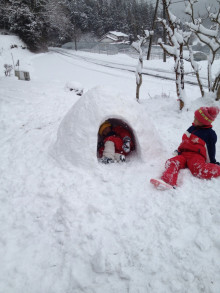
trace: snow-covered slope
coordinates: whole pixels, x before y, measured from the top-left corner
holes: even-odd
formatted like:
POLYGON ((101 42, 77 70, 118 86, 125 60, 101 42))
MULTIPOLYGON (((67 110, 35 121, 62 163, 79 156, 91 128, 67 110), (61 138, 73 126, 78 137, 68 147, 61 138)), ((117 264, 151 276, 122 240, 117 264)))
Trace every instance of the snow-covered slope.
MULTIPOLYGON (((161 174, 166 159, 170 157, 178 145, 182 135, 192 122, 194 110, 201 105, 218 105, 209 98, 200 100, 198 87, 187 86, 186 93, 192 100, 188 111, 179 112, 175 94, 175 84, 170 81, 144 77, 139 105, 135 100, 135 76, 131 73, 92 64, 77 58, 70 58, 53 53, 34 55, 22 50, 21 56, 29 65, 31 73, 31 81, 20 81, 12 77, 1 76, 0 83, 0 162, 0 228, 0 293, 39 293, 43 292, 88 293, 178 293, 220 293, 220 236, 219 232, 220 218, 220 178, 207 181, 194 178, 187 169, 180 172, 178 189, 161 192, 154 189, 149 183, 150 177, 157 177, 161 174), (111 113, 125 119, 133 129, 137 138, 141 155, 123 164, 102 165, 98 162, 94 148, 96 144, 99 124, 111 113), (80 82, 84 87, 86 94, 80 97, 65 87, 68 82, 80 82), (77 155, 82 163, 74 164, 74 160, 68 158, 76 159, 77 155), (72 155, 66 157, 65 151, 72 155), (140 117, 136 116, 140 108, 140 117)), ((215 132, 220 136, 220 117, 214 123, 215 132)), ((220 144, 217 143, 217 159, 220 160, 220 144)), ((120 60, 120 56, 115 56, 115 60, 120 60)))
POLYGON ((12 35, 0 35, 0 79, 4 74, 4 69, 3 65, 6 64, 12 65, 16 66, 18 59, 19 61, 19 69, 22 70, 27 70, 27 71, 31 70, 30 57, 34 55, 26 49, 26 45, 16 36, 12 35))

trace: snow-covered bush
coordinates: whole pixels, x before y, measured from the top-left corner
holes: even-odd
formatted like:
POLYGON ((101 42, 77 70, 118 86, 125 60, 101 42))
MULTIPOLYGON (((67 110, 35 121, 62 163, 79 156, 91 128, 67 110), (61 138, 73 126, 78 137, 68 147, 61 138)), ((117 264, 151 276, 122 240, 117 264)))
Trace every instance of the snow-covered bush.
POLYGON ((10 48, 13 49, 13 48, 17 48, 19 47, 15 44, 12 44, 10 48))
POLYGON ((5 76, 10 76, 11 72, 13 68, 13 66, 9 64, 4 64, 5 71, 3 72, 5 72, 5 76))
POLYGON ((77 95, 81 96, 83 93, 84 88, 83 88, 82 84, 76 81, 71 81, 73 82, 67 82, 66 84, 66 88, 70 91, 74 91, 77 95))
POLYGON ((34 14, 32 10, 27 4, 17 0, 9 2, 5 9, 7 23, 10 31, 17 34, 27 45, 30 50, 36 51, 43 47, 43 40, 42 36, 43 30, 43 23, 35 12, 34 14))

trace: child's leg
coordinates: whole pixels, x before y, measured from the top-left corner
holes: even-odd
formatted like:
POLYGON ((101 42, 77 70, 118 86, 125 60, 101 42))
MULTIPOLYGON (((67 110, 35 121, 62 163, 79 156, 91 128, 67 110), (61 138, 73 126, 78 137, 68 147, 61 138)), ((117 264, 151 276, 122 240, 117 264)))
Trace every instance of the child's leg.
POLYGON ((174 186, 176 185, 178 177, 178 173, 180 169, 182 169, 186 167, 186 160, 183 155, 178 155, 166 161, 165 166, 165 170, 161 178, 162 180, 171 185, 174 186))
POLYGON ((205 158, 200 155, 196 155, 191 158, 192 159, 187 160, 187 165, 193 175, 199 178, 205 179, 209 179, 220 176, 220 166, 216 164, 208 163, 205 162, 205 158))
POLYGON ((115 154, 115 146, 114 142, 113 142, 109 140, 110 141, 106 141, 104 145, 103 156, 104 157, 114 160, 115 154))

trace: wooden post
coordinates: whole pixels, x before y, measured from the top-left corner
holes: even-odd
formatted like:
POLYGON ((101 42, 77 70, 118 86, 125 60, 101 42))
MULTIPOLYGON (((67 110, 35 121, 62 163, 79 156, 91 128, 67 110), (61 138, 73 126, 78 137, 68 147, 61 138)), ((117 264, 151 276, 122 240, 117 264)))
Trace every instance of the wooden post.
MULTIPOLYGON (((154 14, 153 22, 151 30, 153 31, 155 26, 155 24, 157 13, 158 8, 159 0, 157 0, 154 14)), ((152 45, 153 35, 150 35, 149 46, 148 50, 147 59, 148 60, 150 59, 151 47, 152 45)))
POLYGON ((216 100, 219 101, 220 99, 220 86, 219 84, 217 91, 217 95, 216 100))
POLYGON ((15 68, 14 61, 13 54, 11 53, 13 64, 13 68, 15 73, 15 68))
MULTIPOLYGON (((163 41, 165 45, 166 43, 166 33, 165 26, 163 26, 163 41)), ((166 19, 166 17, 165 4, 163 1, 163 19, 166 19)), ((163 50, 163 62, 166 62, 166 52, 167 51, 163 50)))

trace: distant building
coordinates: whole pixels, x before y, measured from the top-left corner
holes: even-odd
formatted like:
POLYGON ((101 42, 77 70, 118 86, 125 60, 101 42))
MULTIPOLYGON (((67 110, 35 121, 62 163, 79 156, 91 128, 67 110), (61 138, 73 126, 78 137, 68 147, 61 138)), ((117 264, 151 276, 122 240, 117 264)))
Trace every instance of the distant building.
POLYGON ((114 31, 110 31, 104 35, 99 41, 99 42, 106 43, 128 43, 129 41, 129 37, 128 35, 121 32, 114 31))
POLYGON ((68 42, 64 44, 60 47, 62 48, 67 49, 75 49, 75 43, 73 42, 68 42))
POLYGON ((203 52, 197 52, 193 53, 194 60, 197 61, 207 60, 207 54, 206 54, 203 52))

